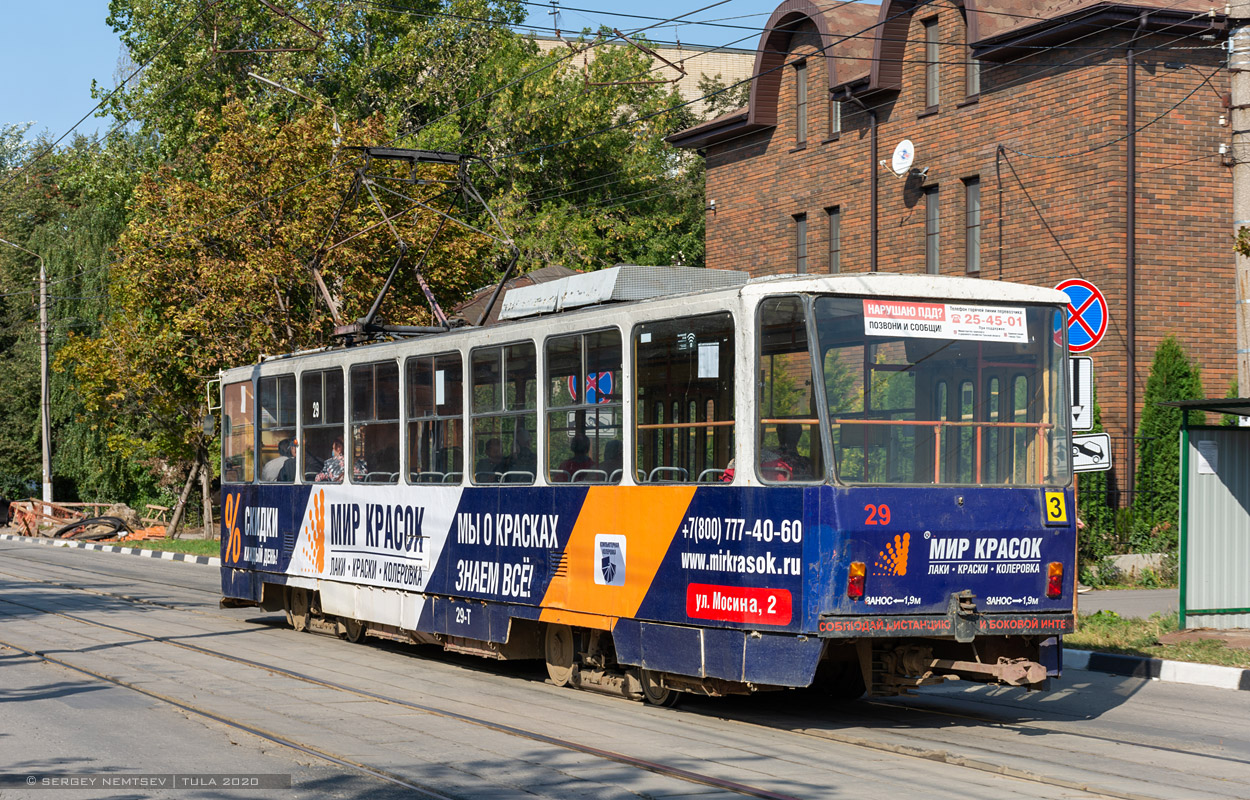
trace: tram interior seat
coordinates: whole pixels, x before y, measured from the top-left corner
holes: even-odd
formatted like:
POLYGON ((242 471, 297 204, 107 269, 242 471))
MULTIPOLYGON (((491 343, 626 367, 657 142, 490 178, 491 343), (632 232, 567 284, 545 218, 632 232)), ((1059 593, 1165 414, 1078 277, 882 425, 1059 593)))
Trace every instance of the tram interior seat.
POLYGON ((572 483, 606 483, 608 480, 608 474, 605 470, 588 468, 578 470, 572 475, 572 483))
POLYGON ((549 482, 554 483, 565 483, 569 482, 569 475, 567 471, 558 469, 553 469, 549 471, 549 482))
POLYGON ((619 483, 623 476, 623 469, 616 469, 610 474, 608 481, 610 483, 619 483))
POLYGON ((725 472, 725 469, 709 468, 702 471, 697 478, 697 482, 701 483, 706 482, 720 482, 725 472))
POLYGON ((319 472, 314 471, 304 472, 304 482, 314 482, 318 473, 319 472))
POLYGON ((399 474, 385 471, 371 471, 366 474, 365 483, 390 483, 397 479, 399 474))
POLYGON ((463 472, 449 472, 444 475, 442 482, 446 484, 457 484, 461 483, 463 476, 463 472))
POLYGON ((417 483, 442 483, 445 479, 445 473, 438 471, 423 471, 418 474, 417 479, 417 483))
POLYGON ((481 484, 495 484, 500 482, 501 475, 497 472, 491 471, 481 471, 474 474, 474 483, 481 484))
POLYGON ((534 481, 534 473, 522 470, 511 470, 502 474, 499 481, 501 483, 524 484, 532 484, 534 481))
POLYGON ((689 471, 682 467, 672 466, 660 466, 652 469, 647 478, 648 482, 689 482, 689 471), (665 478, 666 475, 673 476, 665 478))

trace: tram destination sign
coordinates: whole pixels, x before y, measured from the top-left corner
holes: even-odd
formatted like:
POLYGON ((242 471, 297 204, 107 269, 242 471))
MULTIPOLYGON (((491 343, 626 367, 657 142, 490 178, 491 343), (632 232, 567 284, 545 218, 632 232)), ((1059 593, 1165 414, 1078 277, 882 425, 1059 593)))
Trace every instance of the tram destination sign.
POLYGON ((1105 433, 1079 435, 1072 437, 1072 471, 1079 473, 1084 472, 1105 471, 1111 469, 1112 461, 1109 435, 1105 433))

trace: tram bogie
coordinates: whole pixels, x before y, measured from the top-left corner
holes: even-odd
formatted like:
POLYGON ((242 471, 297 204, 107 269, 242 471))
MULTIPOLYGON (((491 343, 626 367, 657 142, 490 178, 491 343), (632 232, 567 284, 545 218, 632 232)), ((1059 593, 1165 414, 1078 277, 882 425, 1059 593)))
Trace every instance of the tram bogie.
POLYGON ((1049 290, 976 280, 887 275, 772 279, 671 297, 679 270, 656 299, 600 305, 412 340, 274 359, 223 373, 223 602, 285 611, 292 626, 360 641, 370 637, 425 644, 493 659, 542 659, 553 683, 667 705, 682 692, 720 696, 817 685, 832 697, 896 694, 954 679, 1041 688, 1058 670, 1060 636, 1072 629, 1075 568, 1062 295, 1049 290))

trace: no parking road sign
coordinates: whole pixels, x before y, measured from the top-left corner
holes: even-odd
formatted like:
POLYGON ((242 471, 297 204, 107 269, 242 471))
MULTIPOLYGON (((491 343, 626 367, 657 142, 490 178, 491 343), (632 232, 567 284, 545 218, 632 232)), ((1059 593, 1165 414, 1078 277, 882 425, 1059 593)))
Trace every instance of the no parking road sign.
POLYGON ((1082 279, 1069 279, 1058 284, 1055 288, 1068 294, 1070 301, 1068 306, 1069 348, 1072 353, 1086 352, 1098 344, 1106 331, 1109 315, 1107 301, 1099 289, 1091 283, 1082 279))

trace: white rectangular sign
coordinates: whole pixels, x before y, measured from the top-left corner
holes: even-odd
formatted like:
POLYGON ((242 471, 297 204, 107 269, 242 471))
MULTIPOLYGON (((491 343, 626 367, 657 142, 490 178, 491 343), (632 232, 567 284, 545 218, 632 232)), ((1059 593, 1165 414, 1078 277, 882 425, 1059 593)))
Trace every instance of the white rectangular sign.
POLYGON ((1018 342, 1026 342, 1025 309, 923 302, 864 299, 863 306, 866 335, 1018 342))
POLYGON ((1092 358, 1087 357, 1071 357, 1071 390, 1072 430, 1077 431, 1089 431, 1093 426, 1092 358))
POLYGON ((1077 473, 1109 470, 1112 466, 1110 439, 1109 435, 1105 433, 1072 436, 1072 470, 1077 473))

